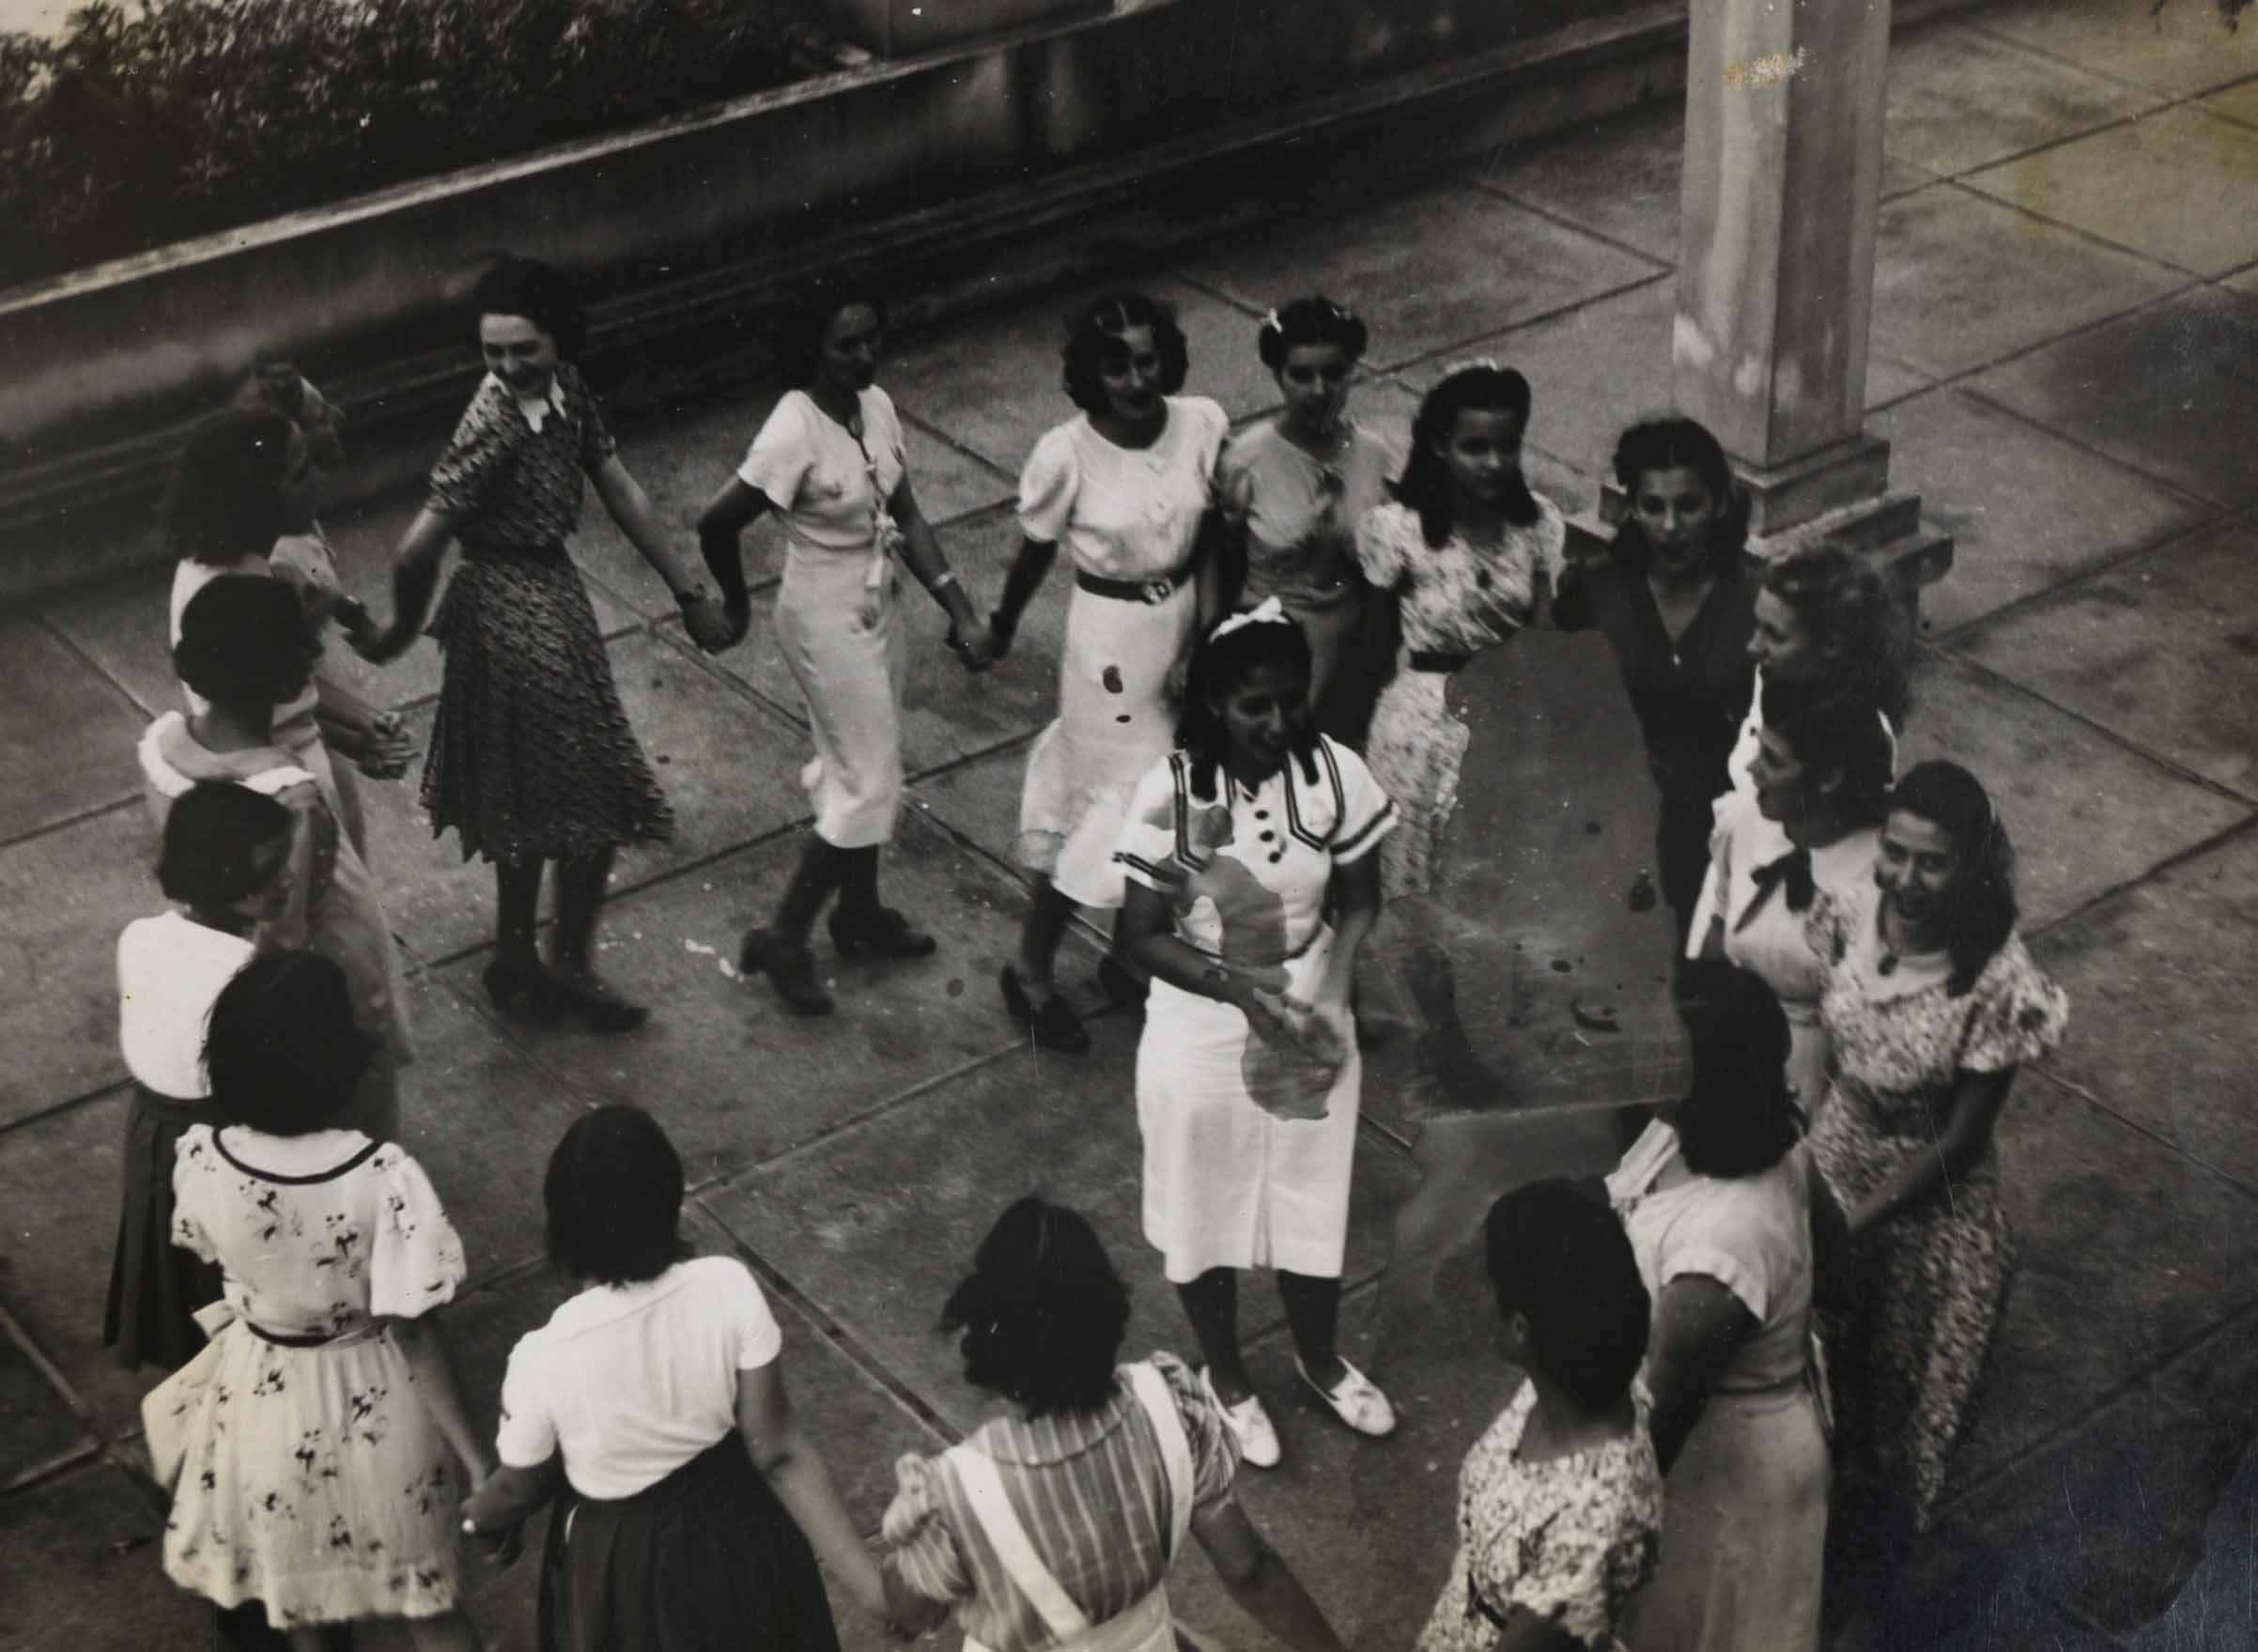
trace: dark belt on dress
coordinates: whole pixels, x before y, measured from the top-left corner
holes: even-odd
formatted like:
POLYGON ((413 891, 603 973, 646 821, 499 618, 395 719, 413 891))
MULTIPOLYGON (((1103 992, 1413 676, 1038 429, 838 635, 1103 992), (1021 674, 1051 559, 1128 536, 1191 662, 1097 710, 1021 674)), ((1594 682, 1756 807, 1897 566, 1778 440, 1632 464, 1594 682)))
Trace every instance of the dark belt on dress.
POLYGON ((1426 650, 1411 651, 1408 656, 1408 662, 1412 669, 1418 672, 1441 674, 1454 674, 1471 662, 1473 655, 1426 650))
POLYGON ((1159 605, 1190 583, 1197 569, 1197 562, 1188 562, 1177 569, 1154 579, 1144 580, 1123 580, 1107 579, 1077 568, 1075 575, 1077 586, 1090 594, 1113 599, 1159 605))
POLYGON ((311 1349, 324 1347, 339 1339, 339 1334, 289 1335, 270 1330, 248 1320, 238 1320, 242 1325, 259 1339, 273 1346, 294 1349, 311 1349))

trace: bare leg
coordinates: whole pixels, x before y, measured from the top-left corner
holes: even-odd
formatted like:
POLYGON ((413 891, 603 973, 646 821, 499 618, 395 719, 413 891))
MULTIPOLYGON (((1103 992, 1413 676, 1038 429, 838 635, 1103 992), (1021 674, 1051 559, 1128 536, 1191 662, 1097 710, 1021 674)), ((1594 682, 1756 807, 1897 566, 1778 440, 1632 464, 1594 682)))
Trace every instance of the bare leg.
POLYGON ((1217 1397, 1226 1407, 1236 1405, 1254 1392, 1239 1349, 1236 1323, 1237 1271, 1219 1267, 1176 1288, 1181 1303, 1191 1324, 1217 1397))

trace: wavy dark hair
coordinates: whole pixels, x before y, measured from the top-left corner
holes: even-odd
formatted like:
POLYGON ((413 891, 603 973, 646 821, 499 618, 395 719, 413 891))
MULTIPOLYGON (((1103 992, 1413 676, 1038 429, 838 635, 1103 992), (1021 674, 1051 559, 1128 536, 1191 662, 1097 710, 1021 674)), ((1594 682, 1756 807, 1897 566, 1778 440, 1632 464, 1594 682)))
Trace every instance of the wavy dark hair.
POLYGON ((1947 989, 1953 996, 1965 996, 2013 932, 2018 916, 2014 888, 2014 854, 2006 830, 1987 792, 1971 772, 1948 760, 1929 760, 1912 766, 1889 793, 1887 813, 1905 813, 1931 824, 1950 838, 1962 863, 1958 879, 1946 907, 1946 950, 1953 965, 1947 989))
MULTIPOLYGON (((1230 737, 1219 706, 1249 674, 1266 665, 1283 664, 1299 671, 1307 681, 1312 658, 1307 637, 1298 623, 1289 617, 1242 624, 1218 638, 1213 631, 1195 649, 1187 673, 1185 696, 1177 728, 1177 744, 1192 760, 1191 784, 1194 795, 1205 801, 1215 797, 1218 773, 1230 749, 1230 737)), ((1290 731, 1291 749, 1307 783, 1316 784, 1319 731, 1314 715, 1302 706, 1290 731)))
POLYGON ((560 359, 578 363, 588 342, 588 319, 570 279, 548 263, 512 255, 502 258, 483 272, 473 286, 469 302, 471 327, 474 336, 483 318, 488 315, 518 317, 528 320, 549 336, 560 359))
POLYGON ((796 294, 775 342, 776 356, 789 384, 804 390, 816 377, 822 338, 833 320, 847 308, 860 304, 874 310, 882 334, 889 319, 887 306, 871 283, 854 272, 838 272, 811 281, 796 294))
POLYGON ((1369 341, 1368 325, 1351 311, 1320 294, 1293 300, 1272 312, 1276 323, 1266 317, 1258 329, 1258 353, 1263 365, 1275 373, 1282 368, 1291 348, 1306 347, 1338 346, 1352 363, 1362 359, 1369 341))
POLYGON ((1829 687, 1869 699, 1895 726, 1901 726, 1908 703, 1911 634, 1904 609, 1873 562, 1838 542, 1825 540, 1783 555, 1766 565, 1762 587, 1790 608, 1810 644, 1833 661, 1829 687))
POLYGON ((1094 1412, 1108 1403, 1114 1393, 1114 1370, 1130 1315, 1130 1294, 1090 1224, 1080 1213, 1030 1194, 1004 1211, 977 1249, 972 1272, 951 1293, 939 1322, 941 1334, 957 1335, 967 1382, 1013 1400, 1029 1417, 1094 1412))
MULTIPOLYGON (((1715 437, 1696 420, 1677 416, 1636 423, 1622 432, 1614 452, 1611 469, 1619 486, 1634 497, 1642 475, 1653 471, 1684 468, 1694 471, 1717 505, 1718 513, 1712 531, 1712 572, 1721 577, 1732 571, 1746 549, 1749 528, 1749 501, 1733 474, 1728 458, 1715 437)), ((1633 511, 1618 525, 1609 549, 1614 561, 1631 571, 1644 574, 1650 563, 1653 549, 1633 511)))
POLYGON ((1492 1297, 1501 1319, 1525 1315, 1533 1361, 1585 1411, 1601 1411, 1621 1401, 1645 1358, 1652 1309, 1623 1226, 1605 1201, 1557 1177, 1526 1184, 1496 1200, 1484 1221, 1484 1250, 1492 1297))
POLYGON ((1181 391, 1188 376, 1189 344, 1170 304, 1137 292, 1124 292, 1098 300, 1067 317, 1061 354, 1063 386, 1069 397, 1084 413, 1103 412, 1108 404, 1101 374, 1107 356, 1121 353, 1123 335, 1136 327, 1150 328, 1162 365, 1162 390, 1170 396, 1181 391))
POLYGON ((173 802, 165 816, 156 876, 166 898, 196 909, 214 910, 244 899, 259 888, 258 851, 291 832, 292 817, 288 808, 272 798, 236 783, 197 783, 173 802))
POLYGON ((332 467, 342 459, 344 451, 340 430, 345 419, 341 409, 327 399, 296 365, 286 362, 271 360, 258 363, 240 384, 229 405, 235 408, 262 408, 284 414, 307 438, 314 463, 332 467))
POLYGON ((656 1278, 690 1254, 679 1229, 685 1180, 680 1157, 657 1121, 646 1110, 628 1104, 611 1104, 585 1113, 568 1128, 550 1157, 543 1184, 546 1255, 559 1271, 575 1279, 615 1287, 656 1278))
POLYGON ((292 588, 277 579, 253 574, 225 574, 210 580, 191 597, 181 615, 180 638, 172 654, 177 675, 191 690, 216 705, 241 708, 287 702, 303 691, 314 659, 303 606, 292 588))
POLYGON ((227 408, 206 417, 193 427, 172 469, 159 516, 161 539, 169 556, 216 566, 229 565, 251 554, 265 556, 284 534, 303 531, 310 519, 306 502, 290 497, 293 455, 308 451, 293 421, 271 408, 227 408))
POLYGON ((1764 728, 1788 748, 1800 764, 1838 779, 1842 786, 1836 801, 1846 826, 1854 831, 1880 825, 1893 781, 1895 750, 1877 707, 1863 696, 1832 690, 1832 686, 1811 687, 1766 678, 1759 702, 1764 728))
POLYGON ((223 987, 209 1015, 204 1057, 215 1105, 230 1121, 271 1135, 295 1136, 329 1127, 348 1109, 374 1049, 354 1020, 348 985, 338 964, 312 952, 287 950, 256 954, 223 987))
MULTIPOLYGON (((1677 1109, 1675 1125, 1687 1166, 1698 1175, 1725 1181, 1756 1175, 1777 1164, 1800 1139, 1799 1122, 1785 1073, 1791 1038, 1785 1013, 1772 989, 1755 973, 1722 961, 1703 960, 1685 965, 1678 994, 1692 1050, 1691 1086, 1677 1109)), ((1814 1106, 1819 1098, 1803 1098, 1814 1106)))
MULTIPOLYGON (((1390 487, 1395 498, 1419 517, 1423 537, 1430 547, 1441 548, 1453 530, 1454 486, 1446 461, 1437 450, 1450 441, 1458 416, 1466 410, 1517 415, 1525 425, 1533 406, 1533 394, 1525 377, 1513 369, 1477 364, 1450 374, 1428 392, 1414 419, 1408 460, 1400 478, 1390 487)), ((1520 471, 1514 471, 1505 503, 1505 518, 1515 526, 1530 526, 1540 519, 1542 510, 1520 471)))

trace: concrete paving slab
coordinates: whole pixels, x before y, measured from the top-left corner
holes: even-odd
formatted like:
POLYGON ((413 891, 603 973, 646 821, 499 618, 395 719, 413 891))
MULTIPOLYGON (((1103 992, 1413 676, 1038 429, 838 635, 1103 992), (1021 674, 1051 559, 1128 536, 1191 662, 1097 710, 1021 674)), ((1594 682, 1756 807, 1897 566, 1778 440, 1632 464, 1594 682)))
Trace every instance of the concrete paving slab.
POLYGON ((2025 931, 2035 931, 2246 818, 2248 808, 2187 780, 2034 696, 1957 661, 1931 655, 1917 666, 1903 762, 1945 756, 1967 766, 1990 790, 2017 852, 2018 893, 2025 931))
MULTIPOLYGON (((0 1487, 9 1486, 51 1467, 77 1452, 92 1449, 96 1442, 27 1351, 0 1328, 0 1487)), ((5 1257, 0 1257, 0 1287, 5 1285, 8 1272, 5 1257)))
POLYGON ((2118 895, 2041 937, 2037 955, 2072 996, 2075 1011, 2066 1045, 2051 1064, 2071 1081, 2185 1151, 2258 1191, 2258 1144, 2250 1141, 2249 1076, 2258 1046, 2249 1011, 2250 935, 2258 921, 2258 837, 2246 830, 2118 895))
POLYGON ((2247 712, 2258 688, 2258 632, 2250 622, 2258 601, 2258 530, 2245 524, 2226 527, 2155 550, 2054 591, 2022 610, 1976 628, 1955 645, 1956 649, 2120 734, 2134 744, 2247 796, 2258 796, 2258 749, 2252 745, 2247 712))
POLYGON ((1871 347, 1936 378, 1962 374, 2157 298, 2185 285, 2185 278, 1952 185, 1940 185, 1886 203, 1879 212, 1871 347))
MULTIPOLYGON (((2240 1255, 2258 1238, 2258 1199, 2105 1114, 2036 1072, 2020 1074, 1999 1126, 2003 1182, 2018 1241, 2018 1264, 1977 1418, 1953 1460, 1955 1484, 1968 1484, 2063 1428, 2201 1336, 2217 1320, 2258 1296, 2258 1280, 2218 1267, 2218 1258, 2240 1255)), ((2073 999, 2073 1019, 2090 1008, 2073 999)))
POLYGON ((2258 127, 2258 79, 2252 79, 2212 94, 2199 100, 2202 108, 2249 126, 2258 127))
MULTIPOLYGON (((622 854, 614 883, 622 888, 783 828, 807 812, 797 777, 805 757, 790 723, 763 708, 671 641, 641 631, 611 645, 612 669, 626 713, 676 812, 677 835, 672 843, 638 846, 622 854)), ((425 960, 445 957, 488 939, 493 926, 492 872, 484 861, 464 861, 455 833, 436 840, 420 803, 420 763, 400 781, 364 788, 373 863, 381 880, 388 917, 396 932, 425 960)), ((426 748, 432 709, 425 706, 410 718, 410 736, 426 748)))
POLYGON ((36 621, 22 618, 0 622, 0 678, 10 689, 0 701, 0 765, 20 781, 0 795, 0 843, 135 795, 139 784, 132 748, 146 721, 113 684, 36 621))
MULTIPOLYGON (((0 1035, 8 1051, 0 1065, 0 1126, 124 1078, 117 1042, 116 936, 127 923, 167 908, 153 875, 157 843, 145 813, 135 803, 0 850, 0 911, 8 915, 5 938, 0 940, 0 1035)), ((10 1155, 0 1137, 0 1165, 10 1155)))
POLYGON ((939 826, 965 838, 1017 875, 1022 874, 1014 853, 1028 741, 994 750, 969 762, 927 775, 912 783, 908 807, 928 816, 939 826))
POLYGON ((2258 132, 2199 107, 2180 106, 1977 173, 1966 180, 1971 188, 2186 270, 2207 275, 2221 274, 2258 259, 2258 132))
POLYGON ((1653 277, 1656 264, 1484 192, 1455 185, 1407 195, 1366 211, 1346 237, 1336 221, 1308 225, 1280 224, 1276 233, 1192 257, 1182 266, 1188 275, 1259 310, 1294 292, 1320 289, 1360 311, 1371 328, 1369 362, 1384 369, 1432 356, 1464 353, 1461 347, 1512 325, 1653 277))
MULTIPOLYGON (((782 839, 646 888, 614 903, 606 922, 598 963, 607 974, 656 1011, 648 1027, 626 1037, 604 1038, 566 1027, 520 1028, 519 1042, 586 1099, 632 1101, 651 1108, 672 1133, 694 1183, 740 1170, 1013 1044, 1016 1037, 992 983, 1016 935, 1020 892, 982 862, 913 823, 888 850, 881 873, 883 897, 940 938, 941 951, 930 960, 889 965, 841 962, 820 929, 814 942, 820 969, 839 1002, 833 1018, 804 1020, 781 1009, 766 982, 737 980, 735 962, 744 929, 767 918, 799 847, 782 839)), ((441 972, 452 982, 472 992, 481 959, 472 956, 441 972)))
MULTIPOLYGON (((1018 1051, 968 1073, 919 1104, 858 1122, 827 1140, 736 1179, 704 1199, 715 1217, 797 1291, 823 1305, 851 1339, 959 1430, 970 1427, 982 1403, 963 1382, 954 1348, 929 1330, 988 1227, 1012 1200, 1031 1190, 1068 1203, 1091 1219, 1134 1293, 1127 1348, 1185 1350, 1192 1340, 1141 1230, 1140 1155, 1134 1104, 1135 1025, 1116 1015, 1092 1024, 1093 1050, 1073 1059, 1018 1051)), ((1407 1163, 1368 1132, 1359 1146, 1349 1248, 1351 1279, 1369 1275, 1384 1261, 1384 1223, 1411 1182, 1407 1163)), ((1253 1335, 1280 1321, 1275 1294, 1260 1280, 1245 1292, 1242 1326, 1253 1335)))
POLYGON ((1871 433, 1890 440, 1893 485, 1920 491, 1924 519, 1955 536, 1954 564, 1947 578, 1923 590, 1921 604, 1923 631, 1932 635, 1949 632, 2005 605, 2051 587, 2102 563, 2195 525, 2208 515, 2207 508, 1958 390, 1937 390, 1896 404, 1870 422, 1871 433))
POLYGON ((2025 416, 2205 499, 2233 507, 2258 502, 2258 469, 2250 465, 2246 433, 2258 420, 2258 387, 2244 367, 2258 350, 2258 296, 2198 287, 2086 332, 2066 338, 1984 374, 1971 388, 2025 416))
POLYGON ((1987 8, 1979 21, 1986 31, 2032 47, 2092 71, 2170 96, 2188 97, 2258 73, 2258 43, 2247 28, 2230 30, 2215 7, 2177 3, 2159 8, 2122 5, 2116 0, 2012 0, 2011 4, 1987 8))
POLYGON ((210 1608, 176 1588, 162 1573, 160 1543, 163 1521, 157 1505, 130 1474, 107 1462, 96 1461, 52 1481, 0 1500, 0 1579, 16 1609, 0 1620, 0 1648, 7 1652, 52 1652, 52 1648, 118 1649, 209 1644, 213 1634, 210 1608))
POLYGON ((1936 174, 1959 174, 2154 109, 2161 99, 2055 61, 1986 33, 1974 23, 1943 23, 1892 44, 1884 145, 1890 153, 1936 174))
POLYGON ((1172 304, 1188 340, 1190 370, 1184 393, 1214 397, 1235 419, 1278 402, 1278 391, 1255 353, 1256 317, 1283 295, 1262 297, 1250 312, 1168 273, 1149 270, 1125 272, 1029 300, 953 324, 943 338, 912 342, 890 358, 880 379, 905 413, 987 463, 1009 480, 1003 493, 1013 496, 1020 470, 1042 433, 1076 414, 1060 383, 1060 350, 1066 317, 1085 302, 1119 290, 1139 291, 1172 304))

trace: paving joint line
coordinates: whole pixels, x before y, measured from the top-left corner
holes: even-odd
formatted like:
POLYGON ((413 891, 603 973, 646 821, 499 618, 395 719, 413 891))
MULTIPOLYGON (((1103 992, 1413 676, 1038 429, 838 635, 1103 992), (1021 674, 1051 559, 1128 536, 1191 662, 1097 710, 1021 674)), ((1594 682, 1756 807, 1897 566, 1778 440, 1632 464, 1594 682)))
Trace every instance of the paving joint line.
POLYGON ((2177 550, 2233 525, 2233 519, 2207 503, 2200 507, 2211 513, 2207 518, 2163 531, 2152 539, 2114 552, 2069 573, 2054 582, 2014 596, 1992 609, 1920 640, 1930 648, 1956 650, 1960 641, 1984 628, 2009 622, 2056 597, 2074 592, 2078 587, 2119 570, 2139 560, 2177 550))
POLYGON ((1946 179, 1946 184, 1972 199, 2019 214, 2070 235, 2092 245, 2131 258, 2182 279, 2189 286, 2208 285, 2211 279, 2204 271, 2179 265, 2158 255, 2107 238, 2095 231, 2040 210, 2022 202, 1996 194, 1973 182, 1974 173, 1967 177, 1946 179))
MULTIPOLYGON (((1468 189, 1610 248, 1653 267, 1658 274, 1676 272, 1679 261, 1675 257, 1666 259, 1600 228, 1585 224, 1562 211, 1468 171, 1458 179, 1459 187, 1468 189)), ((1502 167, 1506 151, 1502 149, 1477 164, 1484 168, 1502 167)))
POLYGON ((24 1356, 81 1426, 99 1442, 103 1432, 101 1420, 83 1396, 4 1302, 0 1300, 0 1334, 24 1356))
MULTIPOLYGON (((2015 363, 2045 350, 2122 322, 2182 298, 2206 285, 2198 278, 2186 277, 2180 286, 2138 300, 2125 308, 2065 327, 2026 345, 2019 346, 1972 364, 1936 372, 1915 361, 1902 363, 1935 378, 1933 388, 1961 388, 1965 381, 2015 363)), ((2125 460, 2115 458, 2114 462, 2124 466, 2125 460)))
MULTIPOLYGON (((948 431, 911 411, 904 411, 902 415, 905 422, 961 456, 970 459, 983 471, 993 473, 1005 487, 1012 486, 1014 480, 1002 467, 948 431)), ((978 506, 936 521, 936 527, 996 508, 998 501, 978 506)))
POLYGON ((2166 107, 2211 95, 2248 77, 2241 77, 2191 93, 2166 92, 2075 59, 2049 47, 2017 38, 1981 21, 1984 8, 1972 8, 1963 20, 1968 27, 2012 50, 2149 97, 2164 99, 2166 107))
POLYGON ((142 807, 141 798, 129 795, 109 801, 90 806, 85 809, 27 829, 14 836, 0 840, 0 852, 4 852, 102 817, 142 807))
MULTIPOLYGON (((2072 431, 2058 428, 2020 409, 1972 381, 1979 376, 2021 358, 2018 354, 1973 370, 1936 388, 1949 388, 2019 424, 2150 484, 2185 502, 2221 516, 2239 514, 2250 508, 2217 500, 2196 492, 2184 485, 2108 452, 2072 431)), ((2174 299, 2186 296, 2195 288, 2186 287, 2169 297, 2174 299)), ((2065 334, 2049 344, 2064 342, 2075 334, 2065 334)), ((2110 319, 2123 321, 2131 312, 2110 319)))
POLYGON ((0 1498, 26 1497, 48 1486, 67 1478, 78 1468, 107 1459, 109 1450, 99 1439, 85 1438, 78 1444, 28 1466, 0 1485, 0 1498))
POLYGON ((1451 343, 1388 363, 1383 370, 1411 385, 1408 373, 1520 332, 1672 279, 1669 271, 1657 271, 1641 278, 1596 291, 1515 319, 1502 327, 1455 340, 1451 343))
POLYGON ((2159 1129, 2124 1112, 2091 1082, 2049 1060, 2034 1069, 2047 1082, 2127 1129, 2152 1141, 2193 1167, 2219 1181, 2253 1203, 2258 1203, 2258 1190, 2239 1176, 2163 1134, 2159 1129))
POLYGON ((80 1093, 17 1118, 0 1123, 0 1144, 4 1144, 9 1135, 40 1123, 96 1104, 107 1099, 131 1091, 132 1082, 130 1076, 110 1081, 97 1088, 80 1093))
POLYGON ((158 711, 144 704, 131 689, 57 625, 54 621, 51 610, 44 603, 35 609, 36 624, 69 655, 97 675, 144 723, 162 714, 158 711))

